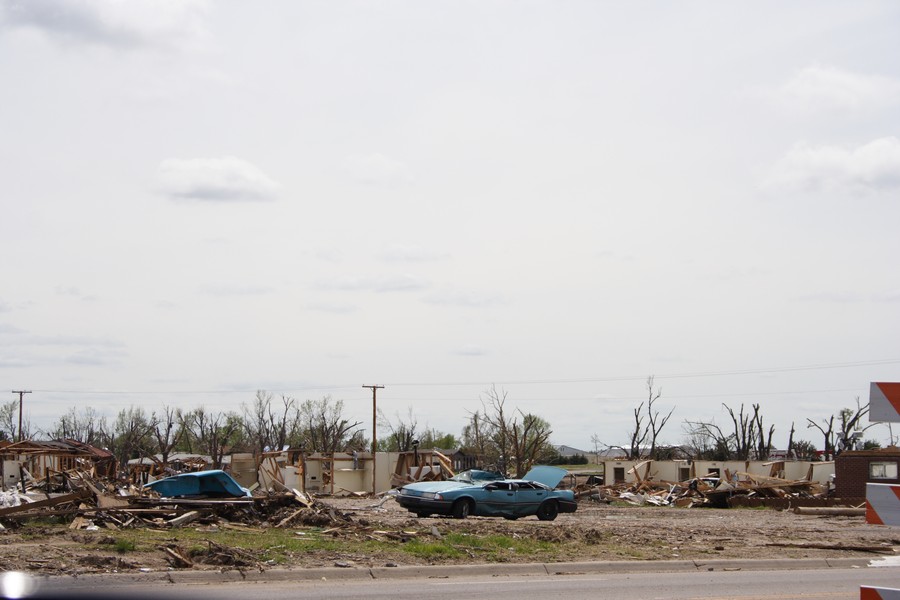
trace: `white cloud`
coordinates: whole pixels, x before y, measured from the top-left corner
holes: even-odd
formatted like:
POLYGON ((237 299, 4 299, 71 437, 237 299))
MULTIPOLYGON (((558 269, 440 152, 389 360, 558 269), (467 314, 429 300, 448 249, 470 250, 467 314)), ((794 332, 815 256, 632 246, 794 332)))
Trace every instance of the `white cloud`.
POLYGON ((209 201, 262 201, 274 199, 276 193, 280 186, 253 164, 235 157, 218 158, 166 159, 159 165, 158 176, 161 190, 172 198, 209 201))
POLYGON ((379 153, 366 156, 352 156, 347 159, 346 164, 347 171, 352 179, 359 183, 374 185, 393 186, 411 182, 413 178, 410 168, 404 163, 379 153))
POLYGON ((316 302, 306 304, 306 309, 320 312, 324 312, 334 314, 350 314, 356 312, 359 308, 356 306, 351 304, 341 303, 316 302))
POLYGON ((28 368, 40 366, 52 366, 68 364, 85 365, 118 365, 127 354, 126 345, 120 341, 111 338, 59 335, 48 336, 32 334, 18 328, 0 326, 0 331, 9 335, 0 338, 0 368, 28 368))
POLYGON ((386 261, 391 262, 427 262, 445 259, 450 255, 442 253, 416 246, 393 245, 381 251, 381 258, 386 261))
POLYGON ((206 21, 210 3, 206 0, 0 0, 0 27, 36 29, 56 39, 67 42, 84 43, 116 47, 156 46, 171 47, 203 44, 209 36, 206 21))
POLYGON ((254 296, 270 294, 274 291, 271 287, 235 284, 210 284, 202 287, 201 290, 205 294, 217 296, 254 296))
POLYGON ((874 299, 880 302, 890 302, 888 303, 900 302, 900 289, 896 289, 881 293, 876 295, 874 299))
POLYGON ((331 291, 363 291, 383 293, 388 292, 395 292, 418 291, 430 287, 429 283, 411 274, 398 274, 371 278, 349 277, 344 277, 322 280, 316 283, 316 289, 331 291))
POLYGON ((425 289, 430 286, 428 283, 413 275, 409 274, 401 274, 401 275, 382 277, 374 281, 374 291, 379 292, 410 291, 415 291, 425 289))
POLYGON ((495 295, 485 294, 469 291, 445 290, 430 295, 424 299, 425 303, 436 305, 445 305, 466 307, 473 308, 486 308, 505 303, 503 299, 495 295))
POLYGON ((817 293, 809 294, 800 297, 800 300, 817 302, 834 303, 840 304, 861 302, 865 301, 865 297, 857 293, 847 292, 821 292, 817 293))
POLYGON ((453 353, 460 356, 483 356, 487 353, 481 348, 477 346, 473 345, 467 345, 458 349, 453 353))
POLYGON ((810 191, 829 191, 858 193, 876 191, 888 191, 900 188, 900 141, 895 136, 878 139, 855 148, 832 145, 815 146, 805 143, 796 144, 773 168, 764 182, 765 187, 810 191))
POLYGON ((768 94, 769 98, 776 104, 786 109, 802 111, 829 110, 860 111, 884 108, 900 103, 900 81, 879 75, 866 75, 831 67, 814 65, 799 71, 791 80, 775 91, 768 94))

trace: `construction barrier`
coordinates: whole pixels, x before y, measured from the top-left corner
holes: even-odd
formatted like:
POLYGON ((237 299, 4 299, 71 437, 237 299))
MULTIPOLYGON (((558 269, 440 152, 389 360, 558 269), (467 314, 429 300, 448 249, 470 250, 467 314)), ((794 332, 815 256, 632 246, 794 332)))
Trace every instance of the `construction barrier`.
POLYGON ((876 382, 871 382, 870 387, 869 410, 869 418, 870 422, 900 422, 900 383, 876 382))
MULTIPOLYGON (((866 483, 866 523, 900 527, 900 485, 866 483)), ((900 422, 900 383, 872 382, 870 386, 869 417, 870 422, 900 422)), ((900 589, 862 586, 860 592, 860 600, 900 600, 900 589)))
POLYGON ((900 589, 892 588, 880 588, 865 586, 860 587, 860 600, 900 600, 900 589))
POLYGON ((900 485, 867 483, 866 488, 866 522, 870 524, 900 526, 900 485))

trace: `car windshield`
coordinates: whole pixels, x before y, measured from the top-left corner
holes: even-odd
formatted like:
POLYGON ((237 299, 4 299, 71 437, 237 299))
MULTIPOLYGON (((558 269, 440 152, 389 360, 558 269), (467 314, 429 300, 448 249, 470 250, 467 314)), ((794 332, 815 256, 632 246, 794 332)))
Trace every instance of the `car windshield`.
POLYGON ((469 470, 457 474, 449 479, 455 481, 469 483, 484 481, 490 481, 504 479, 502 474, 495 472, 479 470, 469 470))

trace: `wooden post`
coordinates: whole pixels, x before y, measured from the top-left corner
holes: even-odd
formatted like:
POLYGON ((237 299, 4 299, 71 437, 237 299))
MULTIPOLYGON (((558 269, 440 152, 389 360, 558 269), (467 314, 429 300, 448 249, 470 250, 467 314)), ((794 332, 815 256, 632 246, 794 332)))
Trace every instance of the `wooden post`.
POLYGON ((376 470, 376 462, 377 440, 376 430, 377 416, 377 401, 376 399, 377 389, 383 389, 384 385, 364 385, 363 388, 368 388, 372 389, 373 407, 372 443, 372 491, 373 497, 377 492, 376 483, 377 479, 376 470))

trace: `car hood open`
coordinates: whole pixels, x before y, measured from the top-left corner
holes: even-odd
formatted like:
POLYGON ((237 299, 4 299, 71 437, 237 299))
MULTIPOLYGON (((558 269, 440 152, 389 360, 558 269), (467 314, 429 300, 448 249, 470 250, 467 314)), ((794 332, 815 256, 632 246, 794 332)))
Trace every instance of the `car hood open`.
POLYGON ((551 489, 555 488, 562 480, 564 476, 569 472, 564 469, 551 466, 542 465, 540 466, 535 466, 524 475, 523 480, 539 482, 551 489))
POLYGON ((481 483, 474 484, 470 483, 447 480, 443 481, 421 482, 408 484, 402 487, 415 492, 434 493, 445 492, 453 489, 477 487, 480 487, 481 483))

